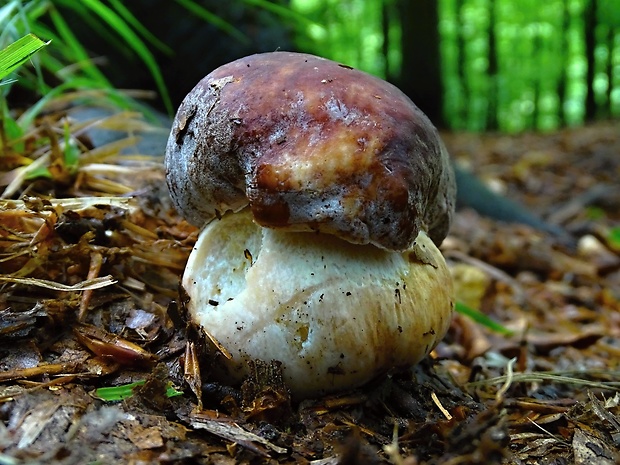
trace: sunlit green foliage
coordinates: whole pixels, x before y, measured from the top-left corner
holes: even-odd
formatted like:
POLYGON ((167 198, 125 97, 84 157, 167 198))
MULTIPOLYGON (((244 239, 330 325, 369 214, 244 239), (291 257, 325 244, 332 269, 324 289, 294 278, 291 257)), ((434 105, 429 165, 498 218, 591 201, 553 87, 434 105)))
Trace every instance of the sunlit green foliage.
MULTIPOLYGON (((445 108, 447 117, 454 128, 481 130, 487 127, 489 99, 496 99, 498 127, 510 131, 519 131, 527 128, 552 129, 564 124, 572 125, 582 123, 585 117, 586 79, 587 63, 585 55, 584 22, 585 0, 576 0, 539 2, 535 0, 463 0, 442 0, 441 22, 443 61, 445 81, 445 108), (490 27, 496 35, 498 67, 496 77, 489 73, 488 63, 490 27), (489 13, 493 7, 495 16, 494 24, 489 23, 489 13), (464 46, 459 48, 459 39, 464 46)), ((595 86, 598 102, 601 106, 611 104, 611 114, 620 115, 620 99, 614 95, 609 103, 605 98, 608 82, 605 65, 609 52, 608 45, 601 40, 596 45, 596 63, 595 86)), ((615 60, 620 64, 620 31, 616 30, 615 60)), ((620 72, 615 71, 614 87, 620 87, 620 72)))
MULTIPOLYGON (((291 9, 312 20, 312 23, 305 24, 298 30, 297 43, 301 49, 345 63, 381 77, 398 72, 400 61, 400 46, 388 50, 387 60, 384 53, 385 33, 383 26, 384 14, 393 9, 395 1, 327 0, 291 0, 291 9)), ((400 43, 400 23, 393 22, 388 25, 387 32, 394 44, 400 43)))
MULTIPOLYGON (((567 125, 582 124, 588 116, 587 103, 589 82, 598 117, 620 117, 620 2, 614 0, 438 0, 445 118, 451 128, 473 130, 497 129, 513 132, 529 129, 548 130, 567 125), (594 57, 591 79, 588 75, 587 35, 592 24, 594 57)), ((409 26, 401 23, 397 8, 405 5, 415 9, 415 2, 408 3, 403 0, 291 0, 291 7, 312 20, 312 24, 300 30, 298 42, 302 49, 344 62, 384 78, 398 76, 401 54, 400 30, 409 26)))

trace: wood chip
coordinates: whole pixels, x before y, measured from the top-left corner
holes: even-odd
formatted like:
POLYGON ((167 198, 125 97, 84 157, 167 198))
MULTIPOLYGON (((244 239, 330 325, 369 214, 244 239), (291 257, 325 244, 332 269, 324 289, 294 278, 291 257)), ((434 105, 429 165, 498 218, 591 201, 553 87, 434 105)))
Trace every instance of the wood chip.
POLYGON ((287 448, 280 447, 261 437, 244 429, 234 422, 227 418, 210 418, 206 415, 199 413, 192 414, 190 423, 193 428, 206 430, 219 437, 240 445, 265 457, 270 456, 262 446, 264 446, 279 454, 284 454, 288 452, 287 448))

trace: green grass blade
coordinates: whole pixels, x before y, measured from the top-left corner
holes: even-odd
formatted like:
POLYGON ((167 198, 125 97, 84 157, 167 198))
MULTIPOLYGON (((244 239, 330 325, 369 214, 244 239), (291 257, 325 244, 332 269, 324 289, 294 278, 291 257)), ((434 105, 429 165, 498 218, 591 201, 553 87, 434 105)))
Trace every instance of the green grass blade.
POLYGON ((92 35, 97 37, 97 42, 108 44, 111 49, 115 49, 120 51, 124 54, 131 53, 131 51, 125 42, 119 37, 117 33, 108 26, 107 23, 102 22, 100 17, 80 2, 73 0, 54 0, 54 3, 60 11, 70 12, 73 17, 77 17, 81 23, 80 28, 81 31, 89 31, 92 35))
POLYGON ((118 14, 98 0, 82 0, 82 4, 89 8, 118 33, 135 52, 146 65, 154 79, 165 107, 167 111, 171 114, 173 113, 172 105, 164 80, 157 62, 148 48, 140 38, 118 14))
MULTIPOLYGON (((145 384, 144 380, 124 385, 111 387, 104 387, 96 389, 93 394, 96 398, 109 402, 119 401, 132 396, 135 388, 145 384)), ((177 390, 169 383, 166 390, 166 398, 175 397, 183 394, 183 392, 177 390)))
POLYGON ((143 385, 145 382, 145 380, 119 386, 97 388, 94 392, 94 397, 109 402, 119 401, 128 398, 132 396, 134 388, 138 386, 143 385))
POLYGON ((85 73, 95 82, 101 86, 107 88, 112 86, 103 73, 92 63, 88 54, 62 16, 55 8, 51 8, 49 14, 52 21, 61 39, 69 48, 73 56, 65 58, 72 58, 75 62, 80 64, 85 73))
POLYGON ((483 313, 478 310, 472 308, 460 302, 456 302, 455 310, 459 313, 471 319, 477 323, 493 331, 506 335, 512 335, 513 331, 505 327, 498 322, 492 319, 483 313))
POLYGON ((613 227, 609 232, 608 240, 612 245, 615 248, 620 250, 620 227, 613 227))
POLYGON ((0 39, 4 38, 4 35, 7 30, 7 24, 14 13, 13 12, 19 5, 20 7, 20 2, 16 1, 8 2, 1 7, 0 8, 0 24, 2 27, 2 32, 0 32, 0 39))
POLYGON ((71 135, 69 122, 65 121, 64 128, 64 158, 64 162, 70 173, 73 174, 77 171, 79 163, 79 159, 81 152, 77 144, 75 139, 71 135))
POLYGON ((8 46, 1 51, 0 52, 0 80, 15 70, 31 57, 30 56, 45 46, 50 42, 45 42, 32 34, 28 34, 8 46))
POLYGON ((23 152, 25 149, 25 145, 23 141, 16 143, 14 141, 21 139, 24 134, 24 132, 10 113, 6 99, 0 99, 0 130, 3 134, 3 137, 0 137, 0 153, 4 152, 5 148, 6 148, 4 144, 7 142, 11 145, 13 150, 19 153, 23 152))
POLYGON ((199 18, 218 28, 237 40, 242 43, 247 44, 251 41, 244 33, 229 23, 192 0, 176 0, 174 1, 199 18))
POLYGON ((72 78, 72 79, 47 91, 43 97, 19 116, 17 122, 24 131, 32 125, 35 118, 43 109, 55 99, 60 96, 65 92, 71 90, 77 90, 92 89, 104 92, 106 104, 112 103, 119 108, 128 108, 138 106, 135 101, 118 90, 112 87, 102 88, 95 82, 88 78, 72 78))
POLYGON ((130 10, 126 8, 121 0, 108 0, 111 5, 122 18, 125 22, 135 29, 139 33, 150 43, 165 54, 170 55, 174 53, 171 48, 160 40, 154 35, 138 20, 130 10))

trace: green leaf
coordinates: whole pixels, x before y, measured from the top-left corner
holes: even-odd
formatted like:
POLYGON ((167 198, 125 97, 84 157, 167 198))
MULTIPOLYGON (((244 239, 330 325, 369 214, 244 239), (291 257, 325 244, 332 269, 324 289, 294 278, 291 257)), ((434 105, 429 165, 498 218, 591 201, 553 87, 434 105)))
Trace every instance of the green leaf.
POLYGON ((612 246, 616 248, 620 249, 620 227, 613 227, 615 228, 611 228, 609 232, 608 239, 612 246))
MULTIPOLYGON (((144 380, 120 386, 97 388, 93 394, 97 398, 108 402, 119 401, 128 398, 132 396, 134 388, 145 384, 144 380)), ((183 395, 183 392, 177 390, 169 383, 166 390, 166 396, 167 398, 183 395)))
POLYGON ((40 178, 44 178, 51 179, 52 177, 51 173, 47 167, 42 166, 35 169, 29 170, 24 179, 29 180, 40 178))
POLYGON ((139 381, 132 383, 128 384, 119 386, 99 388, 95 390, 94 395, 97 398, 109 402, 122 400, 128 398, 132 396, 134 388, 138 386, 143 385, 146 381, 139 381))
POLYGON ((64 161, 65 165, 69 170, 72 174, 76 172, 78 168, 79 158, 81 152, 75 140, 71 135, 70 127, 68 123, 69 122, 65 122, 64 133, 64 161))
POLYGON ((472 308, 460 302, 456 302, 455 308, 457 312, 471 319, 481 325, 493 331, 503 334, 508 335, 512 335, 513 331, 505 327, 498 322, 492 319, 483 313, 478 310, 472 308))
POLYGON ((588 219, 593 220, 599 220, 604 219, 606 215, 604 210, 602 208, 595 206, 588 206, 586 209, 586 215, 588 219))
POLYGON ((24 134, 24 132, 15 119, 11 116, 5 99, 0 99, 0 135, 0 152, 3 152, 5 148, 4 144, 10 145, 13 150, 19 153, 23 152, 25 148, 24 142, 15 143, 15 141, 21 138, 24 134))
POLYGON ((8 46, 1 51, 0 52, 0 80, 15 70, 31 57, 30 56, 45 46, 49 44, 49 42, 44 42, 33 34, 28 34, 8 46))

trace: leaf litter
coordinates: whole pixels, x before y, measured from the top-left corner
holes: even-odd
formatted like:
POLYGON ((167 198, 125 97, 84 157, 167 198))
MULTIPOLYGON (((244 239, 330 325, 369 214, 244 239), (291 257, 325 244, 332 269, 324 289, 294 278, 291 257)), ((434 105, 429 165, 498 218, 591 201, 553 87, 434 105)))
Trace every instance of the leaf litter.
POLYGON ((83 113, 80 120, 60 104, 37 119, 21 139, 5 146, 0 166, 0 332, 0 462, 5 463, 79 463, 105 461, 156 463, 301 463, 316 464, 379 463, 406 464, 617 463, 620 440, 620 249, 617 238, 620 221, 620 131, 617 123, 604 123, 542 135, 528 134, 518 136, 445 134, 446 142, 458 163, 473 169, 486 184, 572 235, 572 244, 526 226, 495 221, 465 209, 458 212, 451 234, 441 247, 453 271, 460 304, 471 312, 455 315, 449 334, 427 359, 411 370, 380 379, 358 390, 292 403, 277 361, 257 361, 243 386, 226 386, 210 380, 210 360, 221 355, 217 342, 184 322, 179 279, 198 232, 175 214, 167 195, 160 152, 141 151, 140 139, 151 143, 167 131, 130 112, 83 113))

